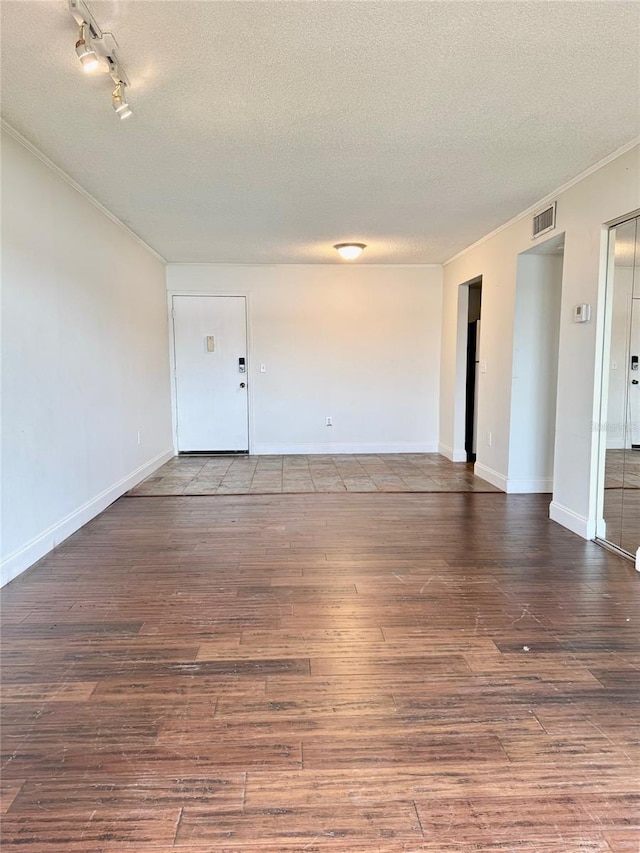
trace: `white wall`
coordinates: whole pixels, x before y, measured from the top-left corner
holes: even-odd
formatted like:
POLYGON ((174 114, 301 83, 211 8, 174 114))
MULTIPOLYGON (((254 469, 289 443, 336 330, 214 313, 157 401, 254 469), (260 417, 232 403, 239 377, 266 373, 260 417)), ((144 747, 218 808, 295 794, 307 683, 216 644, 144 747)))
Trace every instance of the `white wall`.
POLYGON ((523 253, 518 257, 514 325, 514 343, 510 422, 511 426, 507 491, 512 492, 552 492, 553 479, 559 337, 562 282, 562 256, 523 253))
MULTIPOLYGON (((560 333, 557 424, 552 517, 589 539, 595 532, 597 431, 593 430, 599 392, 597 336, 600 320, 598 308, 603 289, 604 255, 603 224, 640 207, 640 147, 635 147, 558 193, 557 228, 542 240, 565 231, 564 269, 560 333), (582 325, 572 323, 573 306, 585 302, 592 305, 592 322, 582 325)), ((531 247, 531 214, 526 214, 449 261, 444 268, 441 406, 441 442, 459 451, 460 433, 457 372, 457 314, 459 285, 482 274, 483 288, 481 358, 488 366, 480 381, 478 471, 504 487, 507 483, 510 433, 511 387, 517 255, 531 247), (492 432, 492 445, 487 447, 486 434, 492 432)))
POLYGON ((2 133, 2 582, 11 579, 96 514, 172 454, 168 341, 164 265, 60 176, 7 133, 2 133))
POLYGON ((307 452, 389 452, 436 451, 438 428, 441 293, 441 267, 368 266, 356 265, 229 265, 170 265, 166 268, 169 292, 243 293, 249 297, 249 383, 251 414, 250 442, 252 453, 307 452), (327 414, 333 418, 333 427, 324 426, 327 414), (259 373, 259 364, 265 363, 268 373, 259 373))

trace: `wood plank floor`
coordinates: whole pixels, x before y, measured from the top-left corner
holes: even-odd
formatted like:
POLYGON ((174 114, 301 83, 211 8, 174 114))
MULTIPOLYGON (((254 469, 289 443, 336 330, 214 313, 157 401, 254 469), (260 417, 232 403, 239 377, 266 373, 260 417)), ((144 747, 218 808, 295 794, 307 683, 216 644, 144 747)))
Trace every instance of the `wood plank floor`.
POLYGON ((204 853, 369 853, 491 853, 637 853, 640 846, 639 580, 630 563, 570 534, 545 518, 549 497, 494 494, 372 495, 123 498, 6 589, 3 596, 2 799, 3 851, 105 853, 117 851, 204 853))

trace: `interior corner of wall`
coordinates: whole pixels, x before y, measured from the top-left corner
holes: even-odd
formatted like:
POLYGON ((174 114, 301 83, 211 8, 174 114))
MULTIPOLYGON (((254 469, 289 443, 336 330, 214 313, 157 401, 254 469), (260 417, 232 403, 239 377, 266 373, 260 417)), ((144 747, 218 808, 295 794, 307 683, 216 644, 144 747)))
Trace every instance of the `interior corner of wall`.
POLYGON ((0 586, 3 586, 20 575, 105 509, 112 503, 176 455, 172 447, 166 449, 74 510, 68 515, 2 559, 0 563, 0 586))

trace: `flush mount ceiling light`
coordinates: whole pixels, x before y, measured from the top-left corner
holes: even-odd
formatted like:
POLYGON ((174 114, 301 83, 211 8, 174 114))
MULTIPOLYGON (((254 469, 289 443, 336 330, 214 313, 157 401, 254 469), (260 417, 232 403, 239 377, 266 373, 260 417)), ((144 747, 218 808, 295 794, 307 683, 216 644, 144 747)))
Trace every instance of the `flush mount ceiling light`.
POLYGON ((96 70, 100 64, 95 50, 92 45, 91 40, 87 41, 87 24, 83 21, 80 26, 80 34, 75 46, 76 53, 85 72, 91 72, 96 70))
POLYGON ((366 247, 366 244, 360 243, 340 243, 333 246, 344 260, 354 260, 359 257, 362 252, 366 247))
POLYGON ((127 102, 125 96, 125 84, 119 80, 112 94, 112 105, 116 113, 122 121, 132 115, 132 111, 127 102))
POLYGON ((75 46, 76 52, 84 70, 88 72, 100 70, 109 74, 115 86, 112 95, 112 106, 120 119, 125 119, 132 115, 132 110, 125 97, 125 90, 129 85, 129 81, 119 60, 116 51, 118 44, 113 33, 103 32, 83 0, 68 0, 68 7, 70 12, 80 29, 80 34, 75 46))

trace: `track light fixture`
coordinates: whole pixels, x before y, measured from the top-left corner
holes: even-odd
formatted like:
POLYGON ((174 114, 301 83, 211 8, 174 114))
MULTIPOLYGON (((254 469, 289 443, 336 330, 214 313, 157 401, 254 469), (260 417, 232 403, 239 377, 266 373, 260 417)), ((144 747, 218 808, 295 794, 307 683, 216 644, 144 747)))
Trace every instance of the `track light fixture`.
POLYGON ((75 46, 76 53, 85 71, 90 72, 98 69, 108 74, 116 87, 112 93, 112 106, 118 117, 124 119, 132 115, 132 110, 125 97, 125 91, 130 83, 117 55, 117 42, 113 33, 103 32, 83 0, 68 0, 68 8, 80 30, 79 37, 75 46))
POLYGON ((78 40, 75 46, 76 53, 80 61, 85 72, 91 72, 97 69, 99 65, 99 61, 96 52, 91 43, 87 41, 87 24, 83 21, 80 26, 80 31, 78 40))
POLYGON ((118 80, 112 94, 112 104, 116 113, 121 120, 125 119, 132 115, 132 111, 125 99, 125 93, 126 85, 120 80, 118 80))

